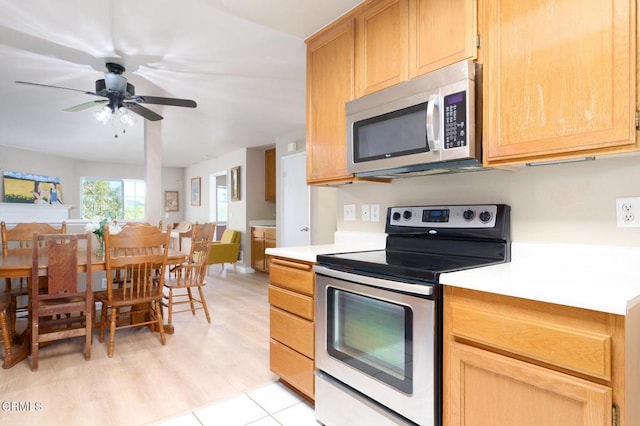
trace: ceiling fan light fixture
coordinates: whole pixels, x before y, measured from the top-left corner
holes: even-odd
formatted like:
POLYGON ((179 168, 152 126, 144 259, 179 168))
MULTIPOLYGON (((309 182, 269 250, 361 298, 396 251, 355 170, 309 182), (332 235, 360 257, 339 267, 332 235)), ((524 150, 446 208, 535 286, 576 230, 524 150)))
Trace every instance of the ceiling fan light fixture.
POLYGON ((120 117, 120 121, 130 126, 134 126, 136 122, 136 121, 133 116, 129 112, 127 108, 122 106, 118 108, 118 110, 120 117))
POLYGON ((113 113, 110 107, 108 106, 103 106, 103 107, 99 109, 100 110, 94 112, 94 117, 100 122, 105 125, 110 121, 112 113, 113 113))

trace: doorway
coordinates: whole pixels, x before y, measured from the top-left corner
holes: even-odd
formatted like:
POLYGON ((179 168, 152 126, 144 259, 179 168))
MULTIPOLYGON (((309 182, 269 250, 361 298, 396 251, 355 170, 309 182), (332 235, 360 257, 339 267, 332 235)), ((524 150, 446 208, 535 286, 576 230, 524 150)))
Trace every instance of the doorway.
POLYGON ((209 198, 210 200, 210 215, 209 220, 216 223, 216 228, 214 238, 215 241, 219 241, 223 232, 226 229, 228 217, 228 197, 227 174, 227 170, 210 175, 210 188, 211 193, 209 198))

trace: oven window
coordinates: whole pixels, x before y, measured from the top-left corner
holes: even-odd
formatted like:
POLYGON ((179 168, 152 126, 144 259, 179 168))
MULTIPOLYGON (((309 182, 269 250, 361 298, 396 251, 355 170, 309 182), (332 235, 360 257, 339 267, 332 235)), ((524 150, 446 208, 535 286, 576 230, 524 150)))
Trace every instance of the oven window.
POLYGON ((413 337, 412 332, 412 312, 409 307, 333 288, 328 288, 327 321, 327 347, 330 355, 371 376, 407 394, 411 394, 413 381, 412 354, 413 337))

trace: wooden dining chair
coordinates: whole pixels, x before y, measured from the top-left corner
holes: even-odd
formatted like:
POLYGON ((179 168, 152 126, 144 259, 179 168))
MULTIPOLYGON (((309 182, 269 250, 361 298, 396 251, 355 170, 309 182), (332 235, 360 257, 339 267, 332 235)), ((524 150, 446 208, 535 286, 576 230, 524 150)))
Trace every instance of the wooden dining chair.
POLYGON ((164 283, 165 290, 163 305, 167 307, 168 315, 168 327, 172 329, 173 313, 190 312, 195 315, 197 310, 203 310, 208 322, 211 323, 203 288, 206 282, 209 254, 215 228, 215 223, 196 224, 192 227, 191 248, 187 262, 172 268, 171 273, 164 283), (183 305, 189 305, 186 309, 179 309, 183 305), (198 298, 193 293, 197 288, 198 298))
POLYGON ((160 333, 161 344, 165 346, 166 342, 162 319, 161 300, 171 231, 162 232, 156 225, 139 225, 137 226, 126 226, 117 234, 109 234, 108 227, 105 227, 105 262, 107 281, 107 290, 96 294, 96 298, 102 303, 102 308, 100 324, 99 341, 103 343, 107 324, 109 328, 108 356, 112 358, 115 347, 115 330, 136 327, 149 326, 160 333), (122 282, 115 282, 118 271, 125 277, 122 282), (146 307, 144 315, 137 315, 140 306, 146 307))
MULTIPOLYGON (((3 220, 0 224, 0 236, 2 240, 2 256, 15 255, 25 255, 30 256, 32 253, 33 235, 36 233, 41 234, 63 234, 67 232, 67 227, 66 222, 62 222, 61 227, 57 228, 47 223, 19 223, 10 229, 3 220)), ((11 278, 5 278, 5 286, 4 293, 10 296, 10 306, 9 310, 10 320, 10 325, 15 326, 17 313, 27 311, 28 281, 26 277, 16 278, 14 282, 11 278), (18 302, 24 298, 24 302, 18 302), (17 284, 14 288, 13 284, 17 284)))
POLYGON ((38 277, 41 273, 43 262, 46 262, 46 285, 40 286, 32 283, 30 291, 31 310, 30 314, 31 346, 31 363, 33 372, 38 369, 39 349, 41 343, 84 336, 84 353, 86 361, 91 358, 92 340, 92 314, 93 310, 91 232, 83 234, 34 234, 32 249, 32 277, 38 277), (78 280, 79 258, 79 241, 85 241, 84 262, 86 266, 86 285, 81 285, 78 280))

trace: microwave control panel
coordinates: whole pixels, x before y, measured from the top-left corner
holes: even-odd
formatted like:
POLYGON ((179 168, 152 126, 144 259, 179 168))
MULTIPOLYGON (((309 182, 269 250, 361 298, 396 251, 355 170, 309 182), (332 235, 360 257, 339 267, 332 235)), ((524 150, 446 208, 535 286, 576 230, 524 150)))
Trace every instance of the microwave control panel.
POLYGON ((463 147, 467 145, 467 139, 466 94, 465 90, 460 92, 444 96, 444 149, 449 149, 463 147))

